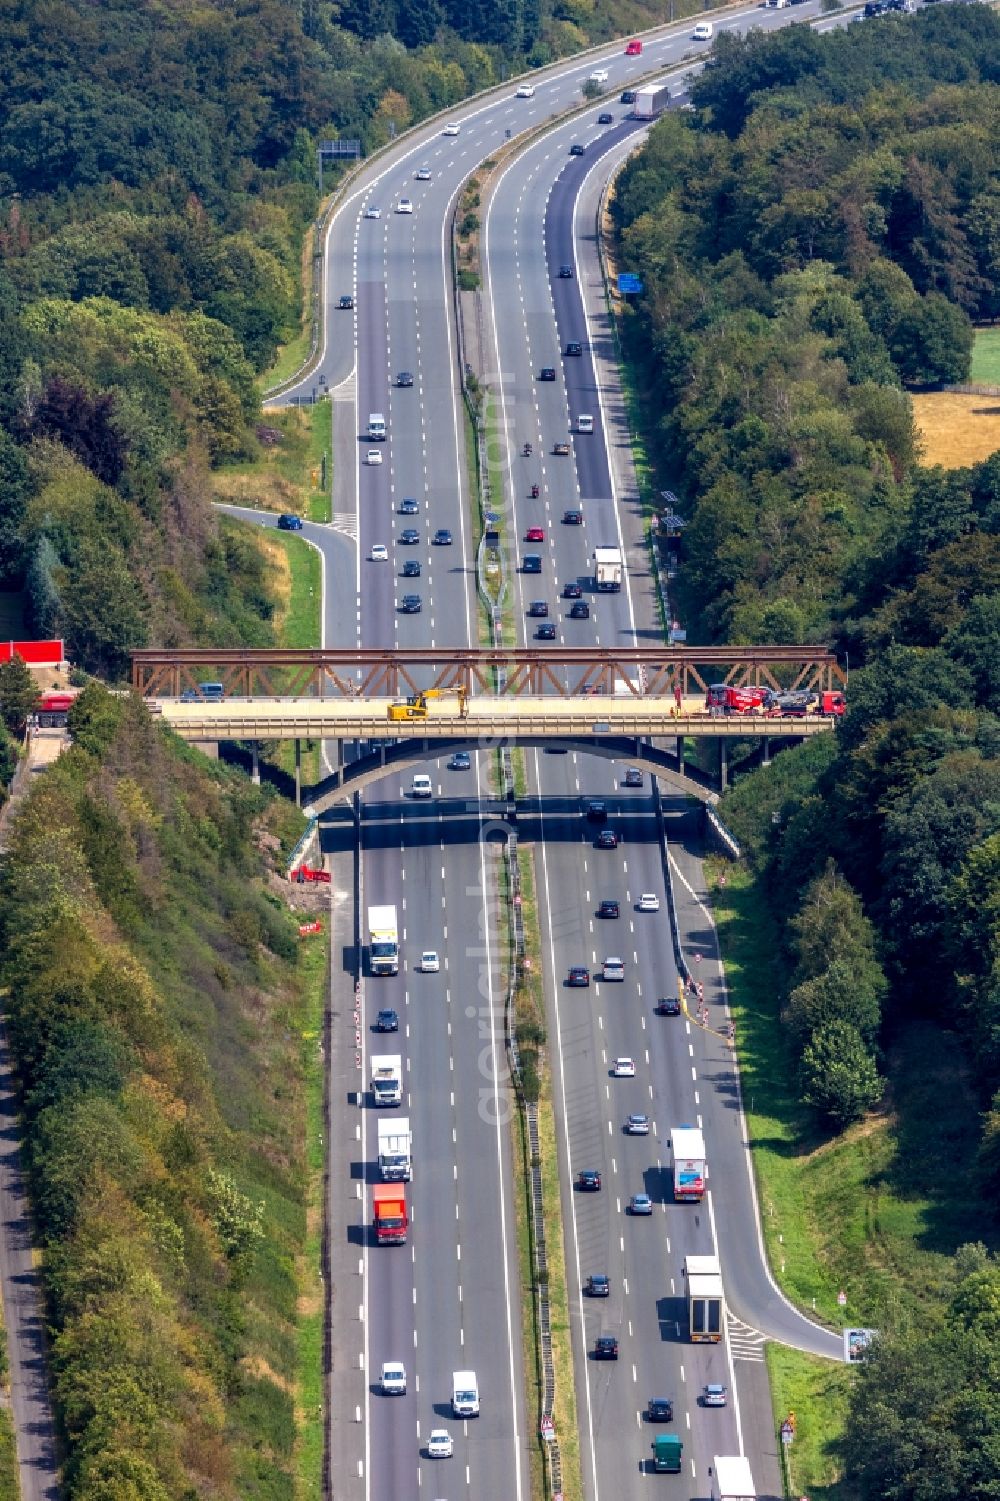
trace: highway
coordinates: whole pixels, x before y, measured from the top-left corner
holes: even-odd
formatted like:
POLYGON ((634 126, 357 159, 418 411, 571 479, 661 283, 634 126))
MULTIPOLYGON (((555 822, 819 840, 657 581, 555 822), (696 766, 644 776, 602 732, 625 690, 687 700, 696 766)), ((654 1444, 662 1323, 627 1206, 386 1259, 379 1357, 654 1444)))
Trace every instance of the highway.
MULTIPOLYGON (((602 417, 616 396, 608 382, 607 347, 563 361, 568 338, 592 345, 580 293, 593 300, 594 261, 577 200, 632 142, 616 94, 652 66, 699 55, 686 24, 664 31, 639 58, 624 58, 620 44, 538 75, 534 99, 513 100, 513 85, 453 112, 460 134, 442 135, 442 120, 412 132, 358 175, 334 217, 326 247, 327 312, 319 366, 283 399, 308 399, 318 384, 332 393, 337 588, 343 588, 343 533, 357 537, 355 638, 362 645, 463 643, 475 640, 474 587, 449 282, 448 210, 478 161, 569 103, 598 61, 607 68, 612 127, 597 127, 598 106, 536 141, 505 168, 482 233, 500 432, 509 446, 514 535, 544 526, 542 578, 516 575, 514 598, 521 640, 530 640, 529 601, 546 598, 562 640, 611 645, 655 638, 658 626, 649 580, 636 568, 635 588, 596 598, 588 587, 594 545, 618 542, 631 562, 642 558, 637 509, 614 477, 623 435, 614 430, 610 464, 602 417), (591 618, 570 622, 556 596, 566 581, 583 581, 591 618), (389 429, 380 464, 364 463, 368 413, 385 413, 389 429), (573 437, 573 456, 550 455, 582 410, 594 416, 594 435, 573 437), (585 526, 561 526, 563 508, 580 504, 585 526), (419 614, 400 614, 400 595, 421 595, 419 614), (420 560, 420 579, 400 578, 405 558, 420 560), (438 527, 451 530, 451 546, 430 545, 438 527), (536 447, 532 462, 516 457, 526 438, 536 447), (412 215, 394 212, 401 195, 413 199, 412 215), (543 364, 557 369, 554 383, 536 380, 543 364), (400 514, 404 497, 419 502, 416 516, 400 514), (413 373, 413 386, 394 385, 399 370, 413 373)), ((540 812, 522 819, 521 838, 535 836, 557 1108, 586 1495, 639 1496, 653 1431, 640 1412, 650 1395, 672 1396, 686 1455, 671 1495, 707 1495, 713 1453, 747 1450, 762 1494, 776 1494, 773 1433, 767 1431, 755 1326, 831 1354, 832 1338, 816 1331, 775 1293, 761 1258, 731 1055, 718 1036, 651 1013, 655 999, 676 989, 655 807, 648 788, 625 792, 620 764, 533 752, 528 765, 540 812), (731 1307, 749 1324, 737 1375, 730 1347, 693 1347, 684 1340, 682 1257, 720 1244, 731 1307), (711 1193, 702 1206, 674 1206, 667 1190, 665 1140, 671 1125, 702 1120, 708 1142, 711 1193), (626 983, 568 991, 563 982, 569 964, 597 965, 610 952, 626 959, 626 983), (622 845, 597 851, 580 799, 603 795, 622 845), (586 1356, 598 1331, 619 1335, 621 1360, 600 1365, 586 1356), (706 1412, 697 1395, 708 1379, 730 1387, 728 1408, 706 1412), (613 1289, 608 1301, 583 1300, 580 1278, 607 1272, 613 1289), (570 1176, 585 1166, 603 1171, 601 1194, 574 1194, 570 1176), (649 1137, 624 1137, 621 1123, 630 1109, 647 1111, 655 1126, 649 1137), (650 1219, 625 1216, 627 1196, 644 1190, 655 1200, 650 1219), (610 1079, 610 1060, 623 1053, 636 1059, 635 1079, 610 1079), (602 924, 593 914, 601 897, 619 898, 622 917, 602 924), (660 914, 632 913, 640 891, 659 894, 660 914), (741 1424, 741 1398, 756 1421, 741 1424)), ((469 772, 428 765, 436 789, 469 801, 415 805, 396 776, 364 796, 362 904, 393 902, 400 911, 404 964, 397 979, 365 979, 361 999, 364 1065, 375 1041, 369 1029, 377 1007, 396 1007, 415 1162, 410 1243, 403 1249, 377 1248, 361 1229, 371 1198, 365 1192, 347 1245, 333 1247, 334 1363, 354 1361, 347 1286, 361 1242, 364 1370, 355 1382, 362 1423, 334 1415, 334 1487, 340 1494, 389 1501, 416 1494, 521 1501, 531 1421, 523 1406, 507 1141, 497 1078, 501 1046, 483 806, 486 760, 475 756, 469 772), (478 1370, 483 1416, 463 1425, 446 1416, 453 1368, 478 1370), (388 1358, 404 1360, 410 1380, 405 1398, 377 1394, 378 1368, 388 1358), (430 1426, 447 1426, 457 1441, 454 1459, 433 1462, 420 1454, 430 1426), (442 953, 440 975, 414 972, 421 948, 442 953)), ((718 30, 815 17, 816 3, 794 11, 734 10, 715 23, 718 30)), ((355 1110, 364 1172, 372 1177, 375 1110, 355 1110)), ((348 987, 349 955, 334 994, 348 987)), ((336 607, 344 629, 351 595, 336 607)))

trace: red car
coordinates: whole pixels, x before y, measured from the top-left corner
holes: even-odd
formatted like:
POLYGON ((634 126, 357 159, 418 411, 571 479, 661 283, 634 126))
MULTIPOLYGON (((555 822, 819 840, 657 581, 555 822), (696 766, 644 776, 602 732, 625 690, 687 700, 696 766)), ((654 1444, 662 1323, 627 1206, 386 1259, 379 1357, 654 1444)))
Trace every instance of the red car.
POLYGON ((534 543, 543 542, 545 539, 545 532, 543 527, 537 526, 532 526, 527 529, 524 541, 534 543))

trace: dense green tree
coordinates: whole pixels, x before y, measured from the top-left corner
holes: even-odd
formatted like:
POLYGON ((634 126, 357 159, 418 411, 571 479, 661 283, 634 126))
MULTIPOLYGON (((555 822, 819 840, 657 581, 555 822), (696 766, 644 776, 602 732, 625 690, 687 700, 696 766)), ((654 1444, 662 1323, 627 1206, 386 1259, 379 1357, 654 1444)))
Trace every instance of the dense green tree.
POLYGON ((856 1027, 846 1020, 830 1020, 820 1025, 804 1048, 802 1058, 803 1099, 826 1121, 840 1129, 860 1119, 879 1098, 884 1084, 878 1075, 874 1060, 856 1027))
POLYGON ((15 655, 0 665, 0 719, 8 731, 18 735, 22 734, 29 716, 33 713, 40 696, 37 682, 20 656, 15 655))

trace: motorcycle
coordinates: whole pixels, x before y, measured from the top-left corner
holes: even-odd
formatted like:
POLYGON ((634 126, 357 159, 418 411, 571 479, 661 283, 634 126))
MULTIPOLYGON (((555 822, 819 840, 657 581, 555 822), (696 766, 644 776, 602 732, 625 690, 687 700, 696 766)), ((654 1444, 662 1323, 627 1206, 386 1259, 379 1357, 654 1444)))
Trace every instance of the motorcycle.
POLYGON ((536 484, 532 484, 530 492, 531 499, 538 499, 540 493, 539 486, 536 484))
POLYGON ((526 442, 523 447, 522 453, 524 457, 528 458, 532 456, 532 446, 530 442, 526 442))

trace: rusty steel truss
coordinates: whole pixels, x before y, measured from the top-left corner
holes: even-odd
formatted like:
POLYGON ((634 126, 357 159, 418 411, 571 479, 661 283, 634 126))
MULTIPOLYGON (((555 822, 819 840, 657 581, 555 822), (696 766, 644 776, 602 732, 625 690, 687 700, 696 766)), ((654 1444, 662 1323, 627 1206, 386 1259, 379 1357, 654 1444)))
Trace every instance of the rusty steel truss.
POLYGON ((630 693, 638 697, 702 692, 712 683, 723 682, 736 686, 765 685, 778 689, 828 690, 846 685, 846 677, 832 652, 813 646, 566 648, 553 646, 544 650, 525 647, 510 650, 451 648, 269 650, 251 649, 145 649, 132 653, 132 687, 144 697, 176 697, 210 679, 222 683, 227 696, 272 697, 337 696, 355 698, 409 694, 430 688, 457 689, 484 694, 554 694, 565 698, 595 693, 630 693))

